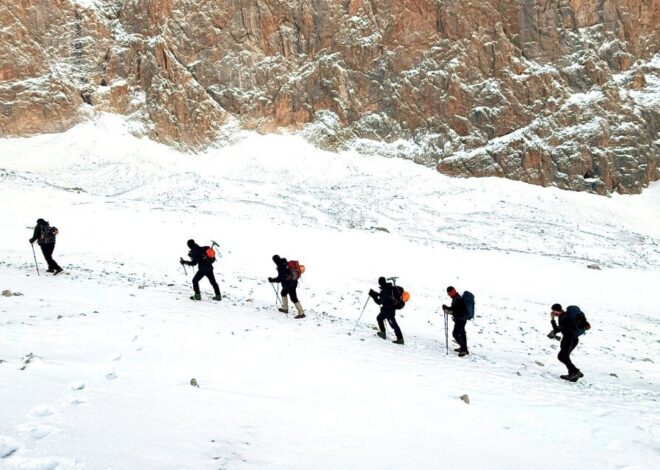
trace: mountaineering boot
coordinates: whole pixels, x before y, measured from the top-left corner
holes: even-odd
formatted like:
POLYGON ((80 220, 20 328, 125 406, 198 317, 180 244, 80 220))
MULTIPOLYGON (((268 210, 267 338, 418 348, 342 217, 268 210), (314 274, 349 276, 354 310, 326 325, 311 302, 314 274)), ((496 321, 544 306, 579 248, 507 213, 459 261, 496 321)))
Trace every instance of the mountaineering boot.
POLYGON ((383 331, 379 331, 378 333, 377 331, 377 336, 383 339, 386 339, 386 333, 383 331))
POLYGON ((572 382, 576 382, 584 375, 578 370, 576 370, 576 371, 570 374, 569 375, 568 380, 572 382))
POLYGON ((560 378, 569 381, 573 382, 577 382, 579 378, 583 377, 583 374, 578 370, 575 371, 565 375, 561 375, 560 378))
POLYGON ((300 319, 305 318, 306 314, 305 316, 304 311, 300 302, 296 302, 294 305, 298 313, 294 318, 296 319, 300 319))
POLYGON ((189 298, 192 299, 190 300, 201 301, 201 294, 199 293, 194 293, 194 295, 189 298))
POLYGON ((62 268, 58 268, 53 271, 53 275, 57 275, 63 271, 63 269, 62 268))
POLYGON ((402 338, 398 338, 392 343, 397 344, 404 345, 404 339, 402 338))
POLYGON ((51 273, 55 272, 54 271, 54 269, 50 268, 46 270, 46 272, 51 273))
POLYGON ((221 294, 218 294, 213 297, 214 302, 215 301, 221 301, 222 299, 222 298, 221 294))
POLYGON ((461 348, 459 347, 460 348, 456 348, 455 347, 454 352, 460 353, 458 352, 461 352, 461 348))
POLYGON ((469 351, 465 350, 467 351, 459 351, 458 356, 459 357, 463 357, 467 355, 469 355, 469 351))
POLYGON ((282 307, 278 308, 279 311, 283 313, 288 314, 288 297, 286 296, 281 296, 282 303, 282 307))

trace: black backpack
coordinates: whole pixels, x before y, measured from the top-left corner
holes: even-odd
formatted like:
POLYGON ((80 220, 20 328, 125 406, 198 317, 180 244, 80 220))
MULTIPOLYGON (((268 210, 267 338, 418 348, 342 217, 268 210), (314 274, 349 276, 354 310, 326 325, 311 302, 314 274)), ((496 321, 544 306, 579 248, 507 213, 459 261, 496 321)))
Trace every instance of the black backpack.
POLYGON ((574 320, 577 326, 577 335, 580 336, 584 334, 588 330, 592 327, 587 320, 585 315, 578 306, 568 306, 565 313, 574 320))
POLYGON ((392 288, 392 297, 394 308, 397 310, 403 309, 406 303, 403 298, 405 290, 402 286, 393 285, 392 288))
POLYGON ((48 223, 42 225, 41 232, 41 236, 40 240, 42 244, 54 244, 56 240, 56 235, 59 233, 57 227, 51 227, 48 223))
POLYGON ((472 293, 468 291, 464 291, 462 298, 466 306, 467 320, 473 320, 475 312, 475 298, 472 293))

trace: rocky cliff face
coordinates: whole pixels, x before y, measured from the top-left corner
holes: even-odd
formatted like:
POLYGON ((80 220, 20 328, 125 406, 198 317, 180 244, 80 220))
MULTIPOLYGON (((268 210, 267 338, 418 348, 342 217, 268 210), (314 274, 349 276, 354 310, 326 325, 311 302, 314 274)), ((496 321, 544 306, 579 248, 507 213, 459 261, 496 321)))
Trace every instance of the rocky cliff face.
POLYGON ((100 111, 120 112, 141 125, 135 129, 159 141, 195 151, 219 139, 229 124, 268 133, 282 127, 298 130, 325 149, 354 148, 412 159, 452 175, 499 176, 575 190, 637 192, 650 181, 660 179, 660 53, 660 4, 659 0, 329 0, 0 0, 0 135, 21 135, 60 131, 100 111))

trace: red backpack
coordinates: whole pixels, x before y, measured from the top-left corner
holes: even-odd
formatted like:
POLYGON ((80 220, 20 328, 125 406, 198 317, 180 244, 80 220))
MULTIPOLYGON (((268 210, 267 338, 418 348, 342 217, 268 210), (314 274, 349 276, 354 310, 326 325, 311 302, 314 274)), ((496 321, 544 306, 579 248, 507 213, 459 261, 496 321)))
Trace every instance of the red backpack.
POLYGON ((287 266, 289 270, 291 280, 298 280, 305 271, 305 267, 295 260, 292 260, 288 262, 287 266))

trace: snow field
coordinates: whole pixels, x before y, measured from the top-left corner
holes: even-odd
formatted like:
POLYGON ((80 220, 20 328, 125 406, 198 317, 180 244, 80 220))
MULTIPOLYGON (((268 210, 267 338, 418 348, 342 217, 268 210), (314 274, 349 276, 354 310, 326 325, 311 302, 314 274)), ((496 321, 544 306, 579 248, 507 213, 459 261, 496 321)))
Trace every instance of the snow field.
POLYGON ((556 468, 559 462, 577 462, 585 469, 651 469, 660 463, 658 400, 660 242, 660 186, 655 185, 639 196, 601 197, 540 188, 502 180, 455 180, 405 161, 320 152, 293 136, 239 136, 233 146, 192 157, 128 135, 118 117, 107 116, 60 135, 0 140, 0 251, 0 287, 24 294, 0 299, 0 468, 154 468, 300 469, 347 468, 556 468), (593 326, 572 356, 586 377, 574 385, 557 379, 564 369, 556 359, 559 343, 548 339, 550 304, 580 304, 593 326), (377 307, 370 302, 354 335, 348 335, 379 275, 397 275, 413 299, 397 316, 407 343, 402 348, 373 336, 377 307), (469 358, 446 356, 441 308, 447 284, 476 293, 477 321, 468 324, 469 358), (203 303, 190 303, 191 285, 177 262, 191 237, 206 245, 214 238, 221 246, 216 272, 225 300, 214 304, 208 282, 202 281, 203 303), (298 293, 309 317, 298 322, 275 311, 273 290, 264 280, 275 273, 272 254, 300 260, 307 268, 298 293), (60 276, 36 276, 28 240, 37 217, 44 217, 60 229, 55 258, 67 271, 60 276), (457 397, 469 394, 469 406, 457 397), (201 387, 189 386, 194 376, 201 387))

